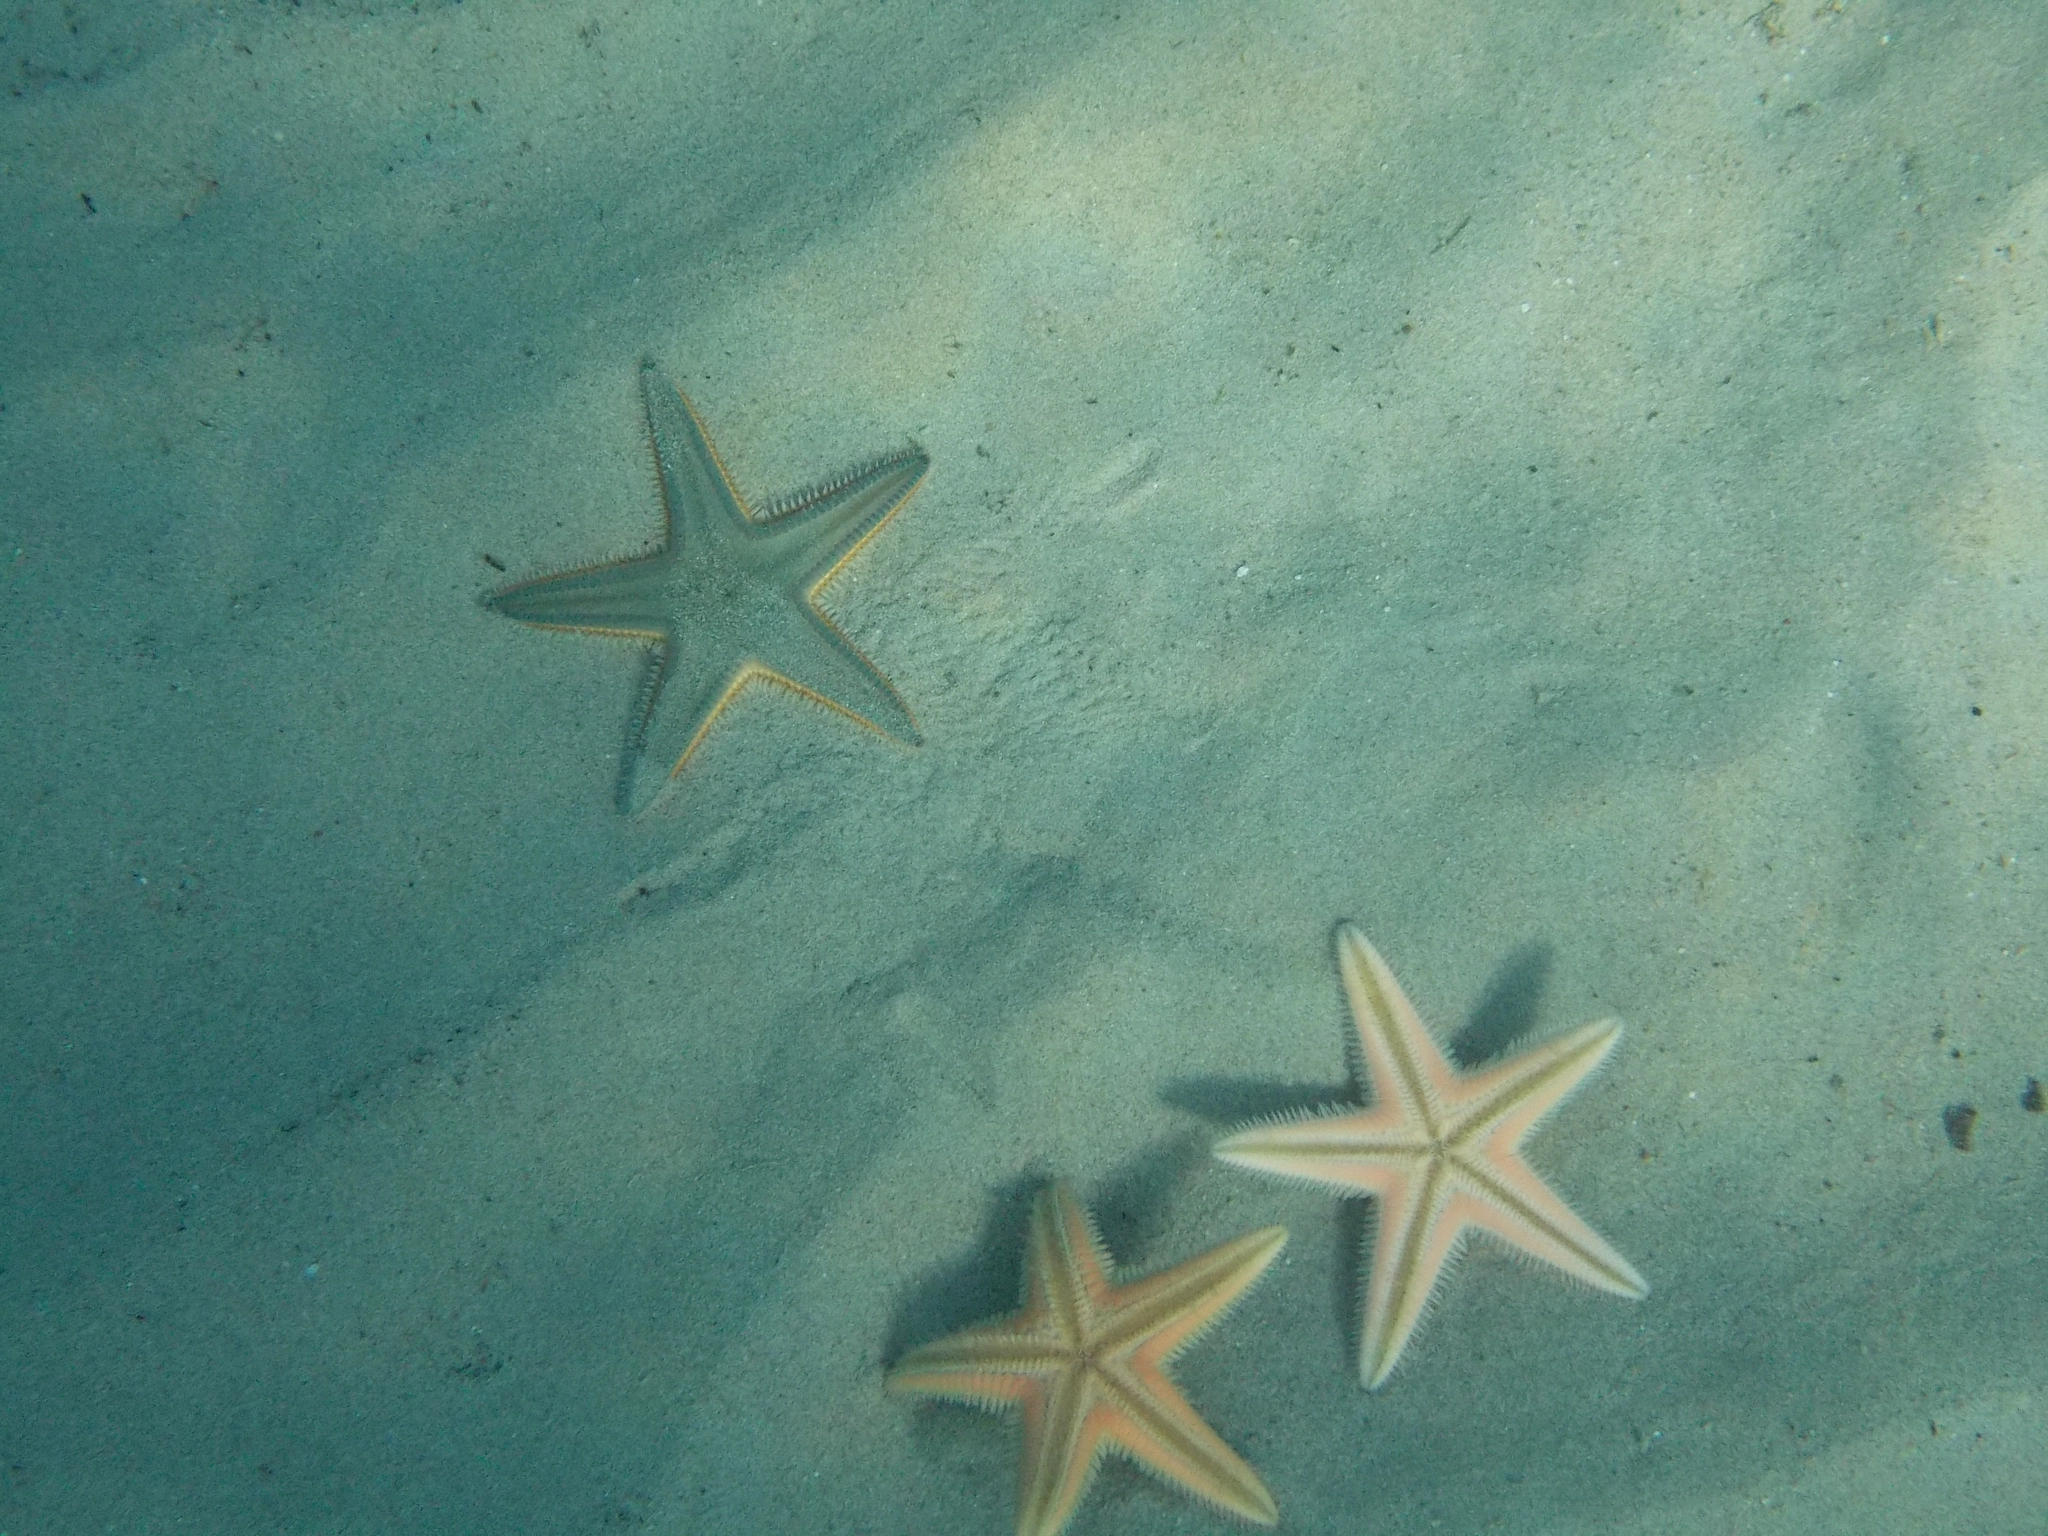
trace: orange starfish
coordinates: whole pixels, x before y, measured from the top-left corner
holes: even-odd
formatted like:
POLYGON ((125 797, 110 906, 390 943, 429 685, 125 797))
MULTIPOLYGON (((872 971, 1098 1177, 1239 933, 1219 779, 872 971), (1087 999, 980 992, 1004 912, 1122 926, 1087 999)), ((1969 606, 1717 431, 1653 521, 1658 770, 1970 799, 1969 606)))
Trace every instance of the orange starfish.
POLYGON ((1389 1377, 1469 1229, 1478 1229, 1596 1288, 1639 1299, 1649 1290, 1634 1268, 1570 1209, 1523 1160, 1520 1143, 1601 1063, 1622 1032, 1618 1020, 1591 1023, 1501 1063, 1470 1074, 1457 1072, 1429 1034, 1384 961, 1359 931, 1346 925, 1338 937, 1340 968, 1355 1017, 1362 1063, 1373 1101, 1371 1108, 1297 1116, 1244 1128, 1216 1145, 1216 1155, 1228 1162, 1376 1198, 1378 1222, 1360 1337, 1359 1370, 1366 1387, 1377 1388, 1389 1377))
POLYGON ((1111 1283, 1108 1257, 1086 1213, 1062 1185, 1040 1192, 1029 1223, 1025 1308, 1008 1319, 962 1332, 909 1352, 887 1376, 888 1390, 942 1397, 995 1409, 1020 1404, 1024 1421, 1017 1536, 1055 1536, 1078 1506, 1103 1451, 1112 1449, 1227 1511, 1264 1526, 1277 1522, 1277 1508, 1258 1475, 1205 1424, 1165 1374, 1168 1361, 1219 1318, 1257 1278, 1287 1240, 1280 1226, 1249 1233, 1162 1273, 1123 1286, 1111 1283))

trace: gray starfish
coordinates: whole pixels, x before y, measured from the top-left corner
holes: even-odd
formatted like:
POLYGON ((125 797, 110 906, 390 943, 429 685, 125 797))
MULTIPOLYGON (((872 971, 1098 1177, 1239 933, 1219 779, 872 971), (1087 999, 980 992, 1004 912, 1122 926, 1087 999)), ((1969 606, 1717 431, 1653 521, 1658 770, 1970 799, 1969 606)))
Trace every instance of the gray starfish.
POLYGON ((929 458, 916 447, 855 467, 758 515, 750 511, 726 472, 693 405, 650 361, 642 364, 642 383, 664 503, 665 536, 657 552, 517 583, 486 598, 487 608, 529 625, 636 639, 651 647, 647 670, 621 761, 616 797, 620 811, 640 816, 659 802, 727 706, 752 681, 773 682, 887 737, 915 746, 920 740, 914 719, 893 686, 817 606, 817 595, 908 500, 928 470, 929 458))

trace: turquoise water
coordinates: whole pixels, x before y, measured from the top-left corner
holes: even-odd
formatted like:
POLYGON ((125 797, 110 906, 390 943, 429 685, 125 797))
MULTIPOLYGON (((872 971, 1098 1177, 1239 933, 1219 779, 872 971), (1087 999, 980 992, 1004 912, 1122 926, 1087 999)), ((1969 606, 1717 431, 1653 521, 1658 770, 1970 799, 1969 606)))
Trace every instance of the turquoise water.
MULTIPOLYGON (((996 1416, 883 1395, 883 1371, 910 1348, 1015 1308, 1032 1195, 1067 1180, 1132 1275, 1280 1222, 1288 1249, 1174 1374, 1300 1532, 2037 1532, 2044 1493, 2044 1115, 2022 1101, 2048 1075, 2042 637, 2048 614, 2048 18, 2025 6, 1153 6, 229 5, 16 8, 5 22, 1 783, 7 784, 0 1531, 1008 1531, 1020 1432, 996 1416), (739 698, 653 817, 613 808, 641 648, 510 624, 481 601, 511 580, 648 550, 662 515, 638 379, 647 356, 689 392, 734 482, 758 507, 915 441, 931 474, 821 598, 916 718, 913 749, 772 687, 739 698), (1223 1166, 1209 1145, 1244 1118, 1349 1096, 1334 933, 1363 929, 1455 1056, 1469 1065, 1613 1014, 1627 1027, 1601 1072, 1528 1142, 1530 1160, 1649 1283, 1631 1302, 1475 1244, 1384 1388, 1355 1380, 1361 1206, 1223 1166)), ((1111 1464, 1068 1527, 1077 1533, 1233 1529, 1180 1490, 1111 1464)))

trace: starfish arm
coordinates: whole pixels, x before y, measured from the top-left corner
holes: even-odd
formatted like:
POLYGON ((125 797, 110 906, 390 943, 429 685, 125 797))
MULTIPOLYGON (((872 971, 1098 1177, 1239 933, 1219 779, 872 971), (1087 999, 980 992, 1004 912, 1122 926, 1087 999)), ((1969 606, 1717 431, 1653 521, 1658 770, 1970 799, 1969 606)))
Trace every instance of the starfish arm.
POLYGON ((1619 1020, 1609 1019, 1591 1023, 1534 1046, 1510 1059, 1458 1078, 1447 1139, 1470 1142, 1477 1126, 1490 1141, 1507 1132, 1516 1146, 1543 1119, 1568 1100, 1603 1062, 1623 1033, 1619 1020))
POLYGON ((484 599, 486 608, 534 627, 658 641, 668 637, 668 621, 661 598, 670 562, 664 553, 635 560, 592 566, 528 580, 504 588, 484 599))
POLYGON ((1072 1353, 1071 1338, 1050 1304, 1056 1278, 1034 1242, 1028 1254, 1025 1304, 1015 1315, 966 1329, 908 1351, 887 1374, 884 1385, 891 1392, 931 1396, 993 1408, 1023 1402, 1030 1413, 1034 1402, 1044 1396, 1046 1384, 1066 1369, 1072 1353))
POLYGON ((1114 1290, 1103 1311, 1112 1314, 1102 1330, 1100 1347, 1107 1352, 1127 1353, 1148 1368, 1157 1368, 1175 1357, 1179 1351, 1215 1324, 1260 1276, 1285 1245, 1288 1236, 1284 1227, 1272 1226, 1243 1235, 1169 1269, 1114 1290))
POLYGON ((765 638, 758 661, 765 677, 882 736, 914 748, 923 742, 917 723, 894 686, 825 615, 808 606, 800 612, 790 609, 787 622, 765 638))
POLYGON ((1091 1372, 1077 1368, 1050 1382, 1046 1393, 1027 1404, 1019 1478, 1017 1536, 1053 1536, 1063 1528, 1092 1482, 1103 1446, 1106 1418, 1091 1372))
POLYGON ((1063 1183, 1041 1190, 1034 1202, 1027 1244, 1028 1294, 1042 1306, 1049 1324, 1071 1347, 1079 1348, 1092 1337, 1099 1308, 1112 1291, 1107 1256, 1089 1215, 1063 1183))
POLYGON ((735 531, 757 526, 719 457, 701 418, 680 388, 664 376, 651 360, 643 360, 641 371, 643 397, 661 486, 669 549, 687 548, 706 537, 731 538, 735 531))
POLYGON ((938 1398, 994 1410, 1015 1404, 1026 1404, 1043 1395, 1045 1380, 1051 1372, 1044 1349, 1033 1350, 1002 1326, 966 1331, 908 1352, 884 1378, 887 1392, 938 1398))
POLYGON ((1277 1503, 1255 1470, 1231 1449, 1196 1412, 1162 1370, 1136 1366, 1105 1395, 1115 1406, 1112 1412, 1105 1404, 1103 1437, 1141 1469, 1184 1488, 1217 1507, 1259 1525, 1273 1525, 1278 1519, 1277 1503))
POLYGON ((1364 1386, 1375 1390, 1390 1377, 1410 1339, 1425 1316, 1447 1268, 1456 1260, 1462 1229, 1445 1211, 1447 1190, 1440 1159, 1414 1159, 1381 1189, 1364 1243, 1370 1256, 1359 1333, 1359 1373, 1364 1386))
POLYGON ((1334 1189, 1348 1196, 1393 1196, 1411 1176, 1414 1165, 1430 1148, 1419 1128, 1404 1123, 1393 1109, 1377 1106, 1370 1110, 1323 1112, 1259 1122, 1241 1128, 1215 1144, 1214 1155, 1233 1165, 1334 1189))
POLYGON ((1569 1207, 1521 1157, 1519 1147, 1536 1125, 1568 1099, 1611 1052, 1623 1029, 1612 1019, 1588 1024, 1462 1081, 1463 1101, 1455 1111, 1457 1158, 1475 1198, 1470 1223, 1595 1288, 1636 1298, 1647 1295, 1648 1286, 1632 1266, 1569 1207))
POLYGON ((767 525, 773 546, 783 551, 780 578, 793 611, 808 621, 809 645, 794 645, 786 666, 773 656, 761 659, 797 689, 884 736, 915 746, 922 742, 915 718, 889 679, 861 652, 819 605, 819 595, 912 496, 930 467, 924 452, 914 449, 863 467, 792 502, 767 525))
POLYGON ((1521 1158, 1508 1151, 1493 1149, 1479 1169, 1473 1196, 1459 1207, 1463 1221, 1595 1288, 1637 1300, 1648 1296, 1648 1284, 1630 1263, 1574 1212, 1521 1158))
POLYGON ((831 582, 913 496, 930 468, 930 459, 921 449, 912 447, 859 465, 825 483, 778 502, 767 515, 751 522, 764 578, 776 579, 785 589, 809 598, 831 582))
POLYGON ((1357 928, 1347 925, 1338 932, 1340 974, 1355 1017, 1358 1045, 1366 1077, 1376 1104, 1397 1107, 1403 1119, 1427 1128, 1436 1125, 1444 1091, 1455 1084, 1456 1077, 1384 960, 1357 928))
POLYGON ((618 808, 627 815, 644 816, 653 809, 708 735, 714 723, 750 679, 746 666, 706 648, 680 643, 659 647, 646 675, 621 758, 618 789, 618 808))

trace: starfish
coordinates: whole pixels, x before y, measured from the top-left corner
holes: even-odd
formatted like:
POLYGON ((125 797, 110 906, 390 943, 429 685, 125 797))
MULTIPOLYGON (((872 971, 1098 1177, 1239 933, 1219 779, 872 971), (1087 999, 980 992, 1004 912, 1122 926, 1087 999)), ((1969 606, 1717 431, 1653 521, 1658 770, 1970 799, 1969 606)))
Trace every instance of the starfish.
POLYGON ((1280 1226, 1249 1233, 1163 1272, 1123 1286, 1111 1283, 1109 1260, 1088 1216, 1063 1185, 1040 1191, 1029 1223, 1024 1310, 1004 1320, 970 1329, 909 1352, 887 1376, 888 1390, 941 1397, 995 1409, 1021 1404, 1024 1426, 1017 1536, 1056 1536, 1080 1503, 1103 1451, 1113 1449, 1230 1513, 1265 1526, 1277 1522, 1277 1508, 1258 1475, 1205 1424, 1166 1375, 1167 1362, 1222 1315, 1280 1251, 1288 1235, 1280 1226))
POLYGON ((1377 1226, 1360 1336, 1359 1371, 1368 1389, 1386 1382, 1470 1229, 1480 1230, 1596 1288, 1640 1300, 1649 1288, 1634 1268, 1565 1204, 1522 1158, 1521 1143, 1602 1061, 1622 1033, 1616 1019, 1591 1023, 1503 1062, 1469 1074, 1456 1071, 1425 1028, 1385 962, 1356 928, 1345 926, 1338 935, 1339 963, 1356 1022, 1359 1057, 1374 1102, 1370 1108, 1305 1113, 1243 1128, 1216 1145, 1216 1155, 1234 1164, 1376 1198, 1377 1226))
POLYGON ((772 682, 886 737, 917 745, 917 724, 892 685, 819 608, 817 596, 915 492, 930 464, 916 447, 862 464, 756 515, 733 485, 694 406, 649 362, 642 363, 642 385, 663 503, 664 537, 655 553, 520 582, 485 599, 492 610, 533 626, 629 638, 650 647, 650 658, 620 766, 616 800, 622 811, 642 815, 660 801, 721 714, 750 682, 772 682))

